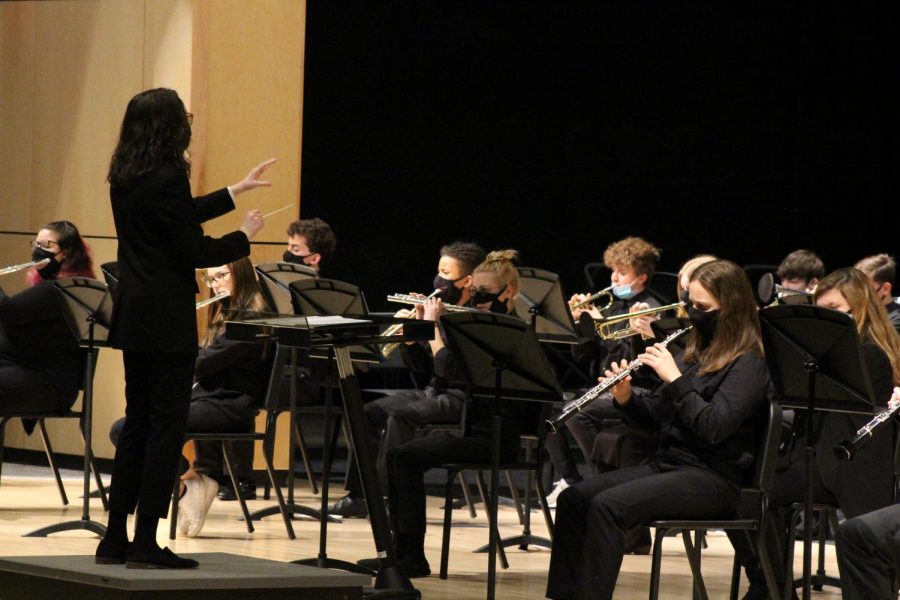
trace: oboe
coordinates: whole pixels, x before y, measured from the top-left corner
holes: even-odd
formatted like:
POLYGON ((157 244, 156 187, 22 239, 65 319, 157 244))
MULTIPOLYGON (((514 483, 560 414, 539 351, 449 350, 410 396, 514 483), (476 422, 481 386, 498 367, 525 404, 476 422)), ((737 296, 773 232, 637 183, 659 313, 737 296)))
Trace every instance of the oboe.
POLYGON ((887 409, 877 414, 866 424, 857 431, 853 438, 848 439, 841 442, 833 448, 835 455, 840 459, 847 461, 851 460, 856 451, 869 439, 873 436, 874 432, 884 423, 890 420, 892 416, 900 410, 900 401, 889 405, 887 409))
MULTIPOLYGON (((597 385, 590 389, 583 395, 565 405, 559 415, 545 421, 547 429, 552 432, 558 431, 559 427, 573 416, 600 396, 623 380, 634 371, 643 365, 640 359, 635 359, 623 369, 611 377, 605 379, 597 385)), ((674 332, 658 344, 665 347, 691 330, 690 326, 674 332)))

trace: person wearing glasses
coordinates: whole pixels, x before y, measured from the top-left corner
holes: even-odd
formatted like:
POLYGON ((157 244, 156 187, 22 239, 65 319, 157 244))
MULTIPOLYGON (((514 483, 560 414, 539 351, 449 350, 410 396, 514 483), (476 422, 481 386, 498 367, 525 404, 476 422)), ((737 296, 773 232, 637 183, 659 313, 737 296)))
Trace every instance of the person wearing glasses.
MULTIPOLYGON (((191 433, 221 433, 253 431, 258 410, 263 403, 268 371, 266 367, 266 345, 228 340, 224 334, 226 319, 252 318, 271 310, 262 296, 251 261, 246 257, 225 265, 207 269, 202 278, 214 297, 222 295, 227 297, 212 304, 208 310, 206 333, 203 337, 194 370, 195 385, 192 390, 186 430, 191 433)), ((212 502, 221 486, 229 481, 224 469, 220 443, 191 441, 183 447, 183 469, 177 527, 180 534, 193 538, 200 533, 212 502)), ((236 477, 242 482, 252 480, 253 445, 241 442, 230 450, 236 477)), ((120 418, 110 430, 110 438, 116 446, 125 420, 120 418)))
MULTIPOLYGON (((0 289, 0 414, 6 412, 24 414, 29 412, 42 413, 70 408, 76 400, 84 372, 84 356, 65 319, 57 292, 52 284, 54 280, 72 276, 94 277, 93 264, 90 250, 75 225, 67 221, 55 221, 45 225, 31 243, 33 261, 49 260, 31 269, 25 275, 28 289, 9 297, 0 289)), ((32 429, 34 423, 28 423, 25 428, 32 429)))
POLYGON ((248 211, 239 229, 216 239, 205 235, 201 224, 235 209, 235 196, 271 183, 259 179, 275 159, 261 163, 236 184, 196 199, 192 198, 189 179, 191 168, 187 153, 191 138, 191 116, 174 90, 159 88, 141 92, 129 100, 109 168, 110 198, 118 240, 119 281, 115 292, 109 339, 112 347, 122 350, 126 384, 126 418, 115 456, 110 490, 108 528, 95 553, 95 561, 100 564, 126 564, 132 568, 194 568, 198 562, 181 558, 156 543, 158 520, 166 515, 188 417, 198 342, 194 302, 197 289, 194 269, 222 265, 250 255, 250 241, 264 225, 260 210, 248 211), (126 524, 140 503, 133 539, 129 544, 126 524))

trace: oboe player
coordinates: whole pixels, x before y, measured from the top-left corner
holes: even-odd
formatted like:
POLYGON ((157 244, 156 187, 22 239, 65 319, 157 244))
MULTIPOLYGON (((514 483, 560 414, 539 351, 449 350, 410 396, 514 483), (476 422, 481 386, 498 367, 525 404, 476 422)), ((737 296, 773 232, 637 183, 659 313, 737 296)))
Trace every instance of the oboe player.
MULTIPOLYGON (((857 452, 852 462, 838 461, 832 448, 852 435, 869 420, 866 416, 831 412, 816 415, 815 427, 819 434, 815 446, 815 463, 812 467, 814 502, 836 503, 849 518, 889 505, 893 502, 893 437, 890 426, 874 433, 873 438, 857 452)), ((817 283, 814 299, 817 305, 848 313, 854 318, 862 345, 864 358, 876 400, 882 407, 887 403, 892 385, 900 384, 900 339, 888 320, 886 312, 864 273, 854 268, 843 268, 829 274, 817 283)), ((786 509, 791 503, 804 501, 806 488, 805 429, 799 412, 793 428, 794 437, 789 446, 787 465, 777 474, 770 498, 771 507, 783 509, 769 511, 771 519, 768 543, 776 578, 783 580, 781 555, 793 532, 787 531, 789 513, 786 509)), ((750 588, 744 599, 766 598, 765 585, 758 562, 742 537, 729 535, 750 582, 750 588)))

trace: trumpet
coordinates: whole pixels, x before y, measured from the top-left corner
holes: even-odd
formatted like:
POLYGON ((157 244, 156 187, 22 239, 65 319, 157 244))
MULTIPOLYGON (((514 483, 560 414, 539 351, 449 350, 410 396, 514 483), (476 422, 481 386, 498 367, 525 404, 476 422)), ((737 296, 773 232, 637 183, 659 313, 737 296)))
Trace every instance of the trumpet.
POLYGON ((572 311, 586 308, 588 305, 592 304, 604 296, 609 297, 605 305, 601 307, 596 308, 601 312, 609 308, 615 300, 612 290, 614 286, 610 285, 610 286, 589 296, 584 300, 571 306, 569 311, 572 311))
POLYGON ((679 302, 668 305, 661 306, 610 317, 606 317, 595 320, 595 330, 600 337, 605 340, 617 340, 632 336, 641 333, 632 326, 614 331, 610 331, 610 327, 633 318, 650 315, 654 315, 671 310, 677 310, 685 306, 685 302, 679 302))
POLYGON ((770 273, 765 273, 760 279, 757 286, 757 293, 761 306, 769 306, 779 304, 795 304, 812 303, 813 293, 801 290, 794 290, 774 283, 774 276, 770 273))
POLYGON ((36 266, 45 264, 49 263, 50 259, 49 258, 45 258, 38 261, 32 261, 15 265, 8 266, 0 269, 0 275, 10 274, 36 266))
POLYGON ((874 416, 872 420, 858 430, 852 438, 843 441, 832 448, 836 457, 842 460, 848 461, 852 459, 856 451, 869 439, 873 436, 875 430, 879 429, 882 424, 890 420, 893 415, 900 411, 900 402, 889 403, 888 408, 874 416))
POLYGON ((227 293, 222 293, 217 295, 197 302, 196 306, 197 311, 201 308, 227 298, 231 294, 227 293))
MULTIPOLYGON (((426 298, 408 294, 393 294, 387 296, 388 303, 389 302, 411 305, 419 305, 424 304, 426 298)), ((444 304, 443 307, 447 312, 466 312, 477 311, 477 308, 450 304, 444 304)))
MULTIPOLYGON (((642 365, 641 359, 635 359, 624 368, 614 375, 605 379, 597 385, 590 389, 583 395, 565 405, 559 415, 545 421, 548 431, 557 432, 562 424, 610 389, 619 383, 642 365)), ((665 347, 691 330, 693 326, 689 326, 672 333, 659 344, 665 347)))
MULTIPOLYGON (((397 349, 401 344, 397 342, 390 342, 392 343, 387 343, 382 346, 381 354, 385 358, 389 357, 391 353, 397 349)), ((383 332, 382 336, 392 336, 398 334, 403 326, 402 322, 390 326, 383 332)), ((439 289, 435 289, 426 299, 434 297, 442 291, 439 289)))

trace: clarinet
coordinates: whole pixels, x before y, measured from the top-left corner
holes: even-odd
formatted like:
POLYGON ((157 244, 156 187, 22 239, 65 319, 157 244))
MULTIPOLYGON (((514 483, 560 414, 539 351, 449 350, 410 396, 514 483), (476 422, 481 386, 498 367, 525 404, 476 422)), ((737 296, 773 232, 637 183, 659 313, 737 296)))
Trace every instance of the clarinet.
MULTIPOLYGON (((611 377, 605 378, 602 382, 590 389, 583 395, 565 405, 560 413, 554 417, 545 421, 547 429, 551 432, 557 432, 560 426, 600 396, 623 380, 634 371, 641 367, 643 362, 636 358, 623 369, 611 377)), ((665 347, 691 330, 692 326, 677 330, 658 344, 665 347)))
POLYGON ((871 438, 876 430, 880 428, 882 424, 889 421, 894 414, 900 411, 900 402, 895 402, 885 410, 875 415, 874 418, 858 430, 852 438, 845 440, 834 446, 833 450, 837 458, 847 461, 850 461, 855 453, 867 440, 871 438))

